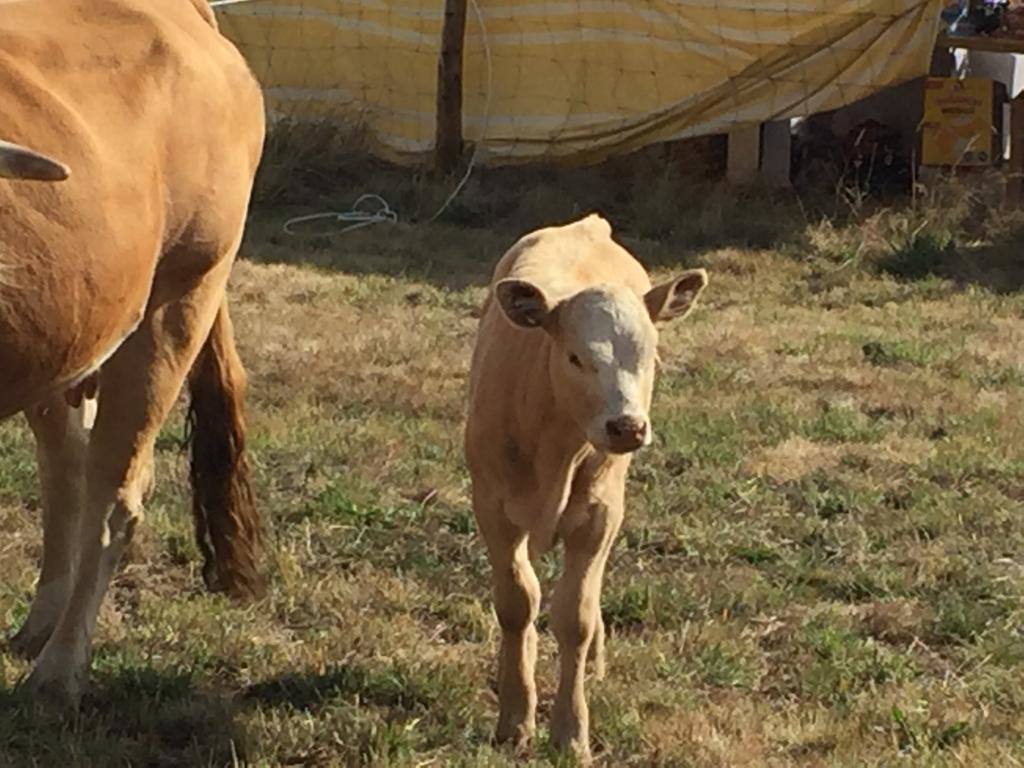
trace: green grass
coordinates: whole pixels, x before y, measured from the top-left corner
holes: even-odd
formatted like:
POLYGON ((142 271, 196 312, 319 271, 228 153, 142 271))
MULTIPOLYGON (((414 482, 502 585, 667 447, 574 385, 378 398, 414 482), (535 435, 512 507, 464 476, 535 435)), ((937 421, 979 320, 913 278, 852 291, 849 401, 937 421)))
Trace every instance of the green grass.
MULTIPOLYGON (((634 464, 625 526, 613 550, 603 600, 608 633, 609 678, 590 685, 595 753, 607 766, 1017 765, 1024 761, 1024 417, 1024 271, 1015 227, 992 220, 986 240, 962 207, 939 219, 918 204, 820 220, 792 200, 780 207, 718 190, 689 218, 668 219, 679 185, 659 176, 651 207, 618 193, 607 205, 631 246, 662 276, 685 266, 704 265, 712 275, 705 301, 692 317, 665 330, 653 418, 657 440, 634 464)), ((265 601, 243 608, 203 593, 192 539, 180 410, 163 431, 156 447, 160 481, 139 538, 100 615, 91 692, 78 717, 60 721, 36 712, 14 692, 25 663, 0 653, 0 765, 512 766, 514 757, 489 741, 497 710, 492 686, 497 642, 486 559, 470 510, 460 436, 475 312, 492 264, 519 233, 593 204, 578 187, 539 186, 532 194, 483 193, 484 175, 442 222, 293 238, 280 233, 285 209, 258 211, 232 282, 233 316, 250 377, 250 440, 257 493, 266 521, 271 589, 265 601)), ((14 626, 25 614, 41 543, 31 442, 20 420, 0 425, 0 618, 14 626)), ((545 604, 540 623, 541 734, 528 765, 568 764, 544 743, 556 673, 545 604)), ((560 569, 554 554, 537 565, 547 590, 560 569)), ((418 199, 415 179, 397 200, 418 199)))

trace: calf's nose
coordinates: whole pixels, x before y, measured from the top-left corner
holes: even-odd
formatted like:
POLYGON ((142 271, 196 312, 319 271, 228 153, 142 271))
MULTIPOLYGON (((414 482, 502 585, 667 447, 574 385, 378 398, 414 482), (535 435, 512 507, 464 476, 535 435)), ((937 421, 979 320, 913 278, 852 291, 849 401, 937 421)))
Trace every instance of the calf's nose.
POLYGON ((607 421, 606 426, 607 433, 612 443, 630 449, 638 448, 643 445, 647 431, 647 425, 645 421, 631 416, 622 416, 607 421))

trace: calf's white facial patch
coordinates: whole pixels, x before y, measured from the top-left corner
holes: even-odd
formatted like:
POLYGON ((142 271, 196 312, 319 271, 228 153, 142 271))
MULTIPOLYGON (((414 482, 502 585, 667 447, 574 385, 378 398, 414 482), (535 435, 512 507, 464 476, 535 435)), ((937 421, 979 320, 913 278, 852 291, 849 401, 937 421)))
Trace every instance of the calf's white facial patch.
MULTIPOLYGON (((601 286, 583 291, 567 301, 562 309, 560 327, 566 351, 578 359, 579 375, 588 380, 588 389, 600 406, 599 412, 593 414, 587 430, 590 441, 600 446, 607 441, 606 426, 609 421, 623 417, 631 417, 647 424, 647 405, 652 385, 657 341, 657 334, 644 303, 628 289, 612 286, 601 286)), ((651 442, 649 425, 644 444, 651 442)))

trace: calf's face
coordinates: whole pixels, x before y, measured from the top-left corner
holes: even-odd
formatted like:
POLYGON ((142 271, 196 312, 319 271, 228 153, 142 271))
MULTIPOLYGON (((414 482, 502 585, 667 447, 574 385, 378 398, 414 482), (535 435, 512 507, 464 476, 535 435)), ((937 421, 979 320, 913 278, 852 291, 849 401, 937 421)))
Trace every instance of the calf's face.
POLYGON ((658 334, 656 324, 686 315, 707 283, 705 270, 692 270, 651 289, 642 299, 625 287, 609 285, 590 287, 554 305, 537 284, 512 278, 498 282, 494 294, 505 316, 518 327, 542 329, 551 339, 549 366, 550 379, 558 409, 569 415, 588 441, 598 449, 612 453, 630 453, 652 441, 649 411, 654 378, 658 334))

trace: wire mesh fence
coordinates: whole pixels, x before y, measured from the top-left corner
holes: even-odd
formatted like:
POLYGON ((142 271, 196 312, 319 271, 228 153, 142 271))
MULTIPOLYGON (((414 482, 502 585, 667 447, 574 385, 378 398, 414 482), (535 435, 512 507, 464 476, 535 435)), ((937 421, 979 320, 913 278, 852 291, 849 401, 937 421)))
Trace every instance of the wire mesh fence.
MULTIPOLYGON (((481 166, 555 160, 586 164, 668 140, 721 133, 733 127, 831 110, 927 72, 938 29, 942 0, 467 0, 461 47, 461 129, 481 166)), ((233 0, 215 4, 223 31, 239 46, 264 86, 272 117, 301 121, 326 120, 358 125, 373 153, 403 164, 424 162, 435 148, 438 113, 438 72, 446 10, 442 0, 233 0)))

